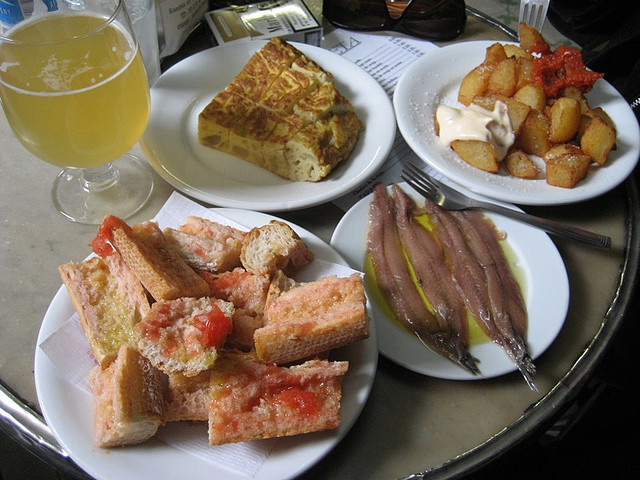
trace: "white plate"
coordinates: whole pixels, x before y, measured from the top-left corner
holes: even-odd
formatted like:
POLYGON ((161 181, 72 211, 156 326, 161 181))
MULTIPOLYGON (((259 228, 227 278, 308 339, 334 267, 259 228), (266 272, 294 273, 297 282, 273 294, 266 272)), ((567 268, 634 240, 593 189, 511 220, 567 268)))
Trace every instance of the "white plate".
MULTIPOLYGON (((544 232, 499 215, 487 214, 497 228, 507 233, 508 248, 515 254, 511 264, 518 273, 525 297, 529 320, 527 338, 530 355, 534 359, 550 346, 564 323, 569 303, 569 287, 567 273, 561 257, 554 244, 544 232)), ((461 380, 474 380, 498 376, 514 371, 515 366, 500 347, 490 342, 472 345, 470 351, 480 362, 481 375, 476 376, 440 356, 423 346, 416 337, 386 316, 376 302, 372 300, 372 314, 378 330, 379 350, 387 357, 412 371, 439 378, 461 380)), ((355 268, 364 270, 369 208, 373 193, 360 201, 349 210, 337 226, 330 244, 355 268)), ((402 182, 401 187, 418 202, 422 201, 416 193, 402 182)), ((376 298, 369 293, 369 298, 376 298)))
POLYGON ((592 169, 584 180, 571 190, 548 185, 544 179, 534 180, 524 180, 502 174, 492 174, 470 166, 458 157, 450 148, 443 145, 435 134, 433 118, 438 105, 462 106, 457 101, 457 94, 461 80, 467 72, 482 62, 487 46, 495 42, 485 41, 476 41, 450 45, 429 52, 414 63, 398 81, 393 100, 399 129, 409 145, 422 160, 452 180, 470 190, 495 199, 522 205, 555 205, 579 202, 598 196, 614 188, 627 178, 637 163, 640 150, 640 133, 635 115, 623 97, 607 81, 599 80, 587 97, 592 107, 601 106, 611 117, 618 128, 617 149, 612 151, 605 167, 592 169))
POLYGON ((339 91, 350 100, 365 127, 350 157, 337 166, 327 177, 319 182, 291 182, 247 162, 199 144, 197 138, 197 117, 200 112, 220 90, 224 89, 239 72, 253 54, 265 44, 263 40, 214 47, 191 56, 172 67, 160 77, 151 90, 151 110, 149 124, 140 142, 153 168, 168 182, 182 192, 212 205, 272 212, 299 209, 325 203, 347 193, 372 175, 384 161, 392 146, 396 130, 395 117, 389 97, 378 83, 368 74, 353 63, 336 54, 320 48, 303 44, 293 44, 322 67, 333 74, 339 91))
MULTIPOLYGON (((60 443, 76 463, 97 479, 172 479, 185 478, 185 471, 192 480, 218 478, 246 480, 246 476, 217 465, 153 439, 141 445, 114 449, 93 448, 92 399, 88 393, 70 384, 42 350, 38 346, 35 356, 35 382, 40 405, 47 423, 60 443)), ((377 365, 377 342, 375 325, 371 321, 369 338, 342 349, 335 356, 349 361, 349 369, 343 382, 343 396, 341 404, 341 424, 337 430, 277 439, 276 444, 254 479, 283 479, 295 477, 321 459, 344 437, 359 415, 370 393, 377 365)), ((38 338, 38 345, 71 317, 74 311, 64 285, 54 297, 45 315, 38 338)), ((314 252, 317 258, 347 266, 344 259, 329 246, 310 232, 292 225, 294 229, 314 252)), ((273 217, 262 213, 231 209, 215 209, 221 214, 249 228, 268 223, 273 217)), ((194 430, 194 435, 206 435, 206 428, 194 430)))

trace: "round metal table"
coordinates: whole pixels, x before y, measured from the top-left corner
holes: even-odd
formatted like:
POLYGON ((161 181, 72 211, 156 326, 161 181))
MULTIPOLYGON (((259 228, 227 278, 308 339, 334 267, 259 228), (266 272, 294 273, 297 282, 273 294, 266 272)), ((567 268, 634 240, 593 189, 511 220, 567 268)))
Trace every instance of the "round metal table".
MULTIPOLYGON (((571 299, 567 321, 553 345, 536 361, 538 393, 530 391, 517 373, 479 382, 453 382, 413 374, 381 356, 372 392, 363 412, 345 439, 327 456, 305 474, 303 478, 456 478, 483 466, 548 425, 581 391, 597 366, 622 323, 637 285, 640 245, 638 216, 640 212, 637 179, 632 176, 621 186, 599 198, 572 206, 524 208, 529 212, 611 235, 614 247, 607 252, 560 240, 554 240, 565 262, 570 279, 571 299)), ((50 185, 58 170, 31 156, 17 143, 3 115, 0 122, 2 210, 3 214, 0 297, 3 316, 0 322, 0 424, 4 432, 49 464, 73 478, 84 476, 57 443, 40 416, 33 381, 33 352, 40 323, 50 301, 60 285, 56 266, 67 261, 80 261, 90 252, 87 243, 95 232, 95 227, 72 224, 54 211, 50 201, 50 185)), ((321 206, 275 215, 310 230, 328 243, 343 212, 332 203, 321 206)), ((173 190, 156 175, 156 187, 149 203, 130 222, 151 219, 173 190)), ((471 17, 466 31, 457 41, 485 38, 507 39, 502 33, 471 17)), ((202 47, 202 38, 185 46, 182 56, 202 47)))

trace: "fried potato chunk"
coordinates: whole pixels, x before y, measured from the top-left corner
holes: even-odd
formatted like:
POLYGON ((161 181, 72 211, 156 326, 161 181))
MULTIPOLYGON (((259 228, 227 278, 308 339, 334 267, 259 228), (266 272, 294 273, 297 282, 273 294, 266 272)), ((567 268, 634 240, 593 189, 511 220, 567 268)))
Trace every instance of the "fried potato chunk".
POLYGON ((550 108, 548 116, 550 121, 549 132, 549 140, 553 143, 562 143, 567 142, 575 136, 580 125, 581 119, 581 113, 579 100, 567 97, 561 97, 556 100, 550 108))
POLYGON ((587 116, 582 116, 583 121, 587 124, 581 129, 580 142, 581 149, 600 165, 604 165, 606 161, 610 151, 614 148, 616 140, 616 130, 608 124, 598 116, 591 117, 587 116))
POLYGON ((494 66, 489 77, 487 87, 487 91, 505 96, 510 97, 516 92, 518 78, 517 73, 517 62, 515 58, 509 57, 494 66))
POLYGON ((514 93, 513 98, 529 106, 533 109, 539 111, 543 111, 547 103, 547 98, 543 85, 530 83, 523 86, 514 93))
POLYGON ((513 44, 504 44, 503 47, 507 57, 523 58, 530 59, 532 58, 532 55, 522 48, 521 46, 513 44))
POLYGON ((483 63, 474 68, 463 78, 458 94, 458 101, 468 107, 476 96, 482 95, 486 92, 491 72, 490 66, 483 63))
POLYGON ((454 151, 466 162, 482 170, 493 173, 498 173, 500 165, 496 155, 495 149, 492 143, 478 140, 455 140, 450 144, 454 151))
POLYGON ((486 50, 484 63, 487 65, 497 65, 504 60, 508 58, 505 47, 502 43, 496 42, 489 46, 486 50))
POLYGON ((541 171, 539 167, 535 164, 527 154, 520 150, 514 150, 505 157, 504 163, 508 172, 515 177, 526 179, 537 179, 541 171))
POLYGON ((523 22, 520 22, 519 27, 520 38, 519 41, 520 45, 526 52, 533 53, 545 53, 550 51, 550 47, 540 32, 523 22))
POLYGON ((487 110, 492 111, 494 108, 496 101, 501 101, 506 104, 511 127, 515 134, 519 133, 524 122, 531 111, 531 107, 518 101, 513 98, 502 95, 489 94, 484 96, 478 96, 474 98, 473 103, 487 110))
POLYGON ((519 135, 516 141, 517 146, 522 150, 527 153, 541 157, 552 147, 551 142, 549 140, 549 121, 543 112, 536 111, 532 111, 528 116, 523 125, 519 135))
POLYGON ((591 157, 582 151, 580 148, 570 144, 563 144, 552 147, 543 157, 546 165, 546 180, 548 184, 565 188, 574 188, 579 182, 585 178, 587 174, 592 161, 591 157))

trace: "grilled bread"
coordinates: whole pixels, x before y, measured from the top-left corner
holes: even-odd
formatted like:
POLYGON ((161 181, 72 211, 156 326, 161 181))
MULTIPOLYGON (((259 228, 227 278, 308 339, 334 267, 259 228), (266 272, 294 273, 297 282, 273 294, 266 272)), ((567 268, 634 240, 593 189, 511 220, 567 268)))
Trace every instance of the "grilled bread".
POLYGON ((112 215, 107 215, 103 220, 98 235, 92 243, 95 252, 104 256, 104 252, 110 248, 109 243, 121 255, 125 262, 156 301, 168 300, 183 297, 198 297, 208 295, 209 291, 206 283, 182 258, 167 240, 155 222, 148 221, 137 224, 130 227, 122 220, 112 215))
POLYGON ((70 263, 59 266, 59 272, 68 292, 95 358, 102 367, 106 367, 116 358, 120 346, 124 344, 132 345, 136 343, 133 328, 151 309, 142 285, 126 265, 118 253, 114 252, 104 258, 93 257, 81 263, 70 263))
POLYGON ((290 367, 280 367, 262 362, 248 354, 228 354, 221 357, 211 373, 209 420, 209 444, 216 445, 265 438, 293 435, 336 428, 340 421, 341 382, 348 369, 348 361, 332 362, 325 360, 314 360, 290 367))
POLYGON ((368 330, 365 307, 366 303, 362 278, 357 273, 347 277, 328 276, 313 282, 292 285, 289 290, 281 289, 277 295, 271 290, 265 310, 265 326, 255 331, 254 338, 256 353, 261 360, 272 363, 285 364, 312 357, 368 337, 368 330))
POLYGON ((136 349, 128 345, 122 345, 114 362, 106 368, 96 366, 90 371, 89 378, 94 400, 94 442, 97 447, 112 447, 142 443, 153 436, 163 421, 163 381, 161 373, 151 366, 147 359, 140 355, 136 349))
POLYGON ((330 350, 367 337, 364 292, 359 273, 347 278, 328 277, 309 283, 296 282, 282 271, 294 272, 311 261, 314 255, 290 226, 278 220, 245 233, 195 216, 166 236, 153 221, 129 226, 123 220, 108 215, 91 245, 98 256, 81 263, 60 266, 60 272, 99 364, 89 376, 94 399, 95 446, 113 447, 140 443, 153 436, 161 423, 172 421, 209 421, 210 444, 217 444, 297 434, 335 428, 340 422, 341 383, 349 364, 325 360, 330 350), (244 266, 214 273, 189 267, 184 258, 191 258, 180 249, 189 250, 200 259, 211 258, 216 270, 241 262, 244 266), (177 247, 169 237, 175 234, 198 237, 177 247), (214 241, 213 251, 199 251, 204 239, 214 241))
POLYGON ((271 275, 280 270, 291 275, 314 259, 314 254, 288 224, 277 220, 273 220, 266 224, 252 229, 244 239, 240 256, 243 267, 248 271, 257 274, 266 274, 271 275))
POLYGON ((234 308, 232 303, 210 297, 186 297, 182 298, 154 303, 149 313, 133 328, 138 340, 138 349, 157 368, 168 374, 179 373, 189 376, 193 376, 212 367, 218 355, 218 349, 222 348, 233 326, 232 319, 234 308))
POLYGON ((197 375, 189 377, 179 374, 174 374, 168 375, 167 385, 164 397, 164 422, 179 421, 208 421, 210 400, 209 390, 211 370, 205 370, 197 375))
POLYGON ((221 299, 232 302, 234 306, 233 323, 233 330, 227 339, 228 345, 243 351, 249 351, 254 348, 253 337, 255 330, 263 326, 263 319, 264 307, 271 283, 269 275, 256 275, 241 268, 237 268, 232 271, 213 274, 204 271, 200 274, 209 284, 212 296, 221 299))
POLYGON ((318 181, 327 176, 334 167, 349 156, 357 142, 362 125, 349 101, 336 88, 332 76, 294 47, 278 38, 273 38, 259 51, 254 54, 242 70, 225 89, 218 93, 198 116, 198 137, 201 144, 249 161, 282 177, 294 181, 318 181))

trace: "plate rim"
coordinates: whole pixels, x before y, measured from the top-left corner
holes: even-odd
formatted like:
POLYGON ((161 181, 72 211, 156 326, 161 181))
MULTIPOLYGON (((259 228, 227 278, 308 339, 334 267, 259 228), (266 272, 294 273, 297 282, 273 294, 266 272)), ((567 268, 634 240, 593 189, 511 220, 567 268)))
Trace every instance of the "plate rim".
MULTIPOLYGON (((573 204, 589 200, 605 194, 623 183, 634 169, 640 157, 640 126, 628 103, 612 85, 604 79, 600 79, 588 95, 612 96, 616 110, 621 107, 623 122, 616 121, 619 138, 628 139, 630 143, 627 150, 614 160, 620 162, 614 168, 616 173, 609 182, 584 183, 572 189, 565 189, 540 183, 542 191, 519 193, 514 186, 519 183, 525 187, 531 187, 530 180, 510 178, 510 185, 506 187, 502 186, 495 181, 498 177, 465 164, 458 157, 451 167, 439 158, 446 149, 442 146, 428 148, 420 141, 411 124, 410 110, 405 104, 410 93, 412 78, 443 57, 464 56, 469 64, 467 70, 480 63, 479 53, 488 46, 498 42, 490 40, 474 40, 444 46, 436 50, 428 52, 409 67, 399 79, 392 101, 396 115, 398 128, 405 141, 421 160, 457 184, 483 196, 493 199, 520 205, 541 206, 549 206, 573 204), (629 129, 627 120, 634 120, 629 129), (470 176, 465 175, 465 170, 471 172, 470 176), (438 148, 442 152, 434 152, 438 148), (474 55, 472 62, 470 55, 474 55)), ((449 83, 458 86, 461 79, 446 77, 449 83)), ((501 41, 502 44, 516 44, 515 42, 501 41)), ((434 96, 440 96, 442 89, 437 92, 433 92, 434 96)), ((533 182, 544 182, 544 180, 533 180, 533 182)), ((591 177, 598 172, 590 172, 591 177)))
MULTIPOLYGON (((166 181, 178 190, 210 205, 229 208, 249 209, 267 212, 290 211, 320 205, 348 193, 369 178, 386 160, 393 146, 397 129, 397 125, 391 98, 370 74, 351 61, 333 52, 316 46, 295 42, 288 42, 332 73, 338 84, 342 83, 352 87, 350 91, 339 90, 352 102, 360 116, 365 112, 368 119, 353 152, 347 160, 337 165, 335 170, 351 168, 345 178, 335 179, 330 176, 318 182, 291 182, 280 178, 251 164, 240 164, 243 168, 264 176, 276 184, 259 200, 246 200, 241 192, 232 194, 213 192, 220 184, 194 187, 191 181, 171 168, 173 161, 164 159, 160 148, 162 140, 154 137, 154 131, 172 120, 156 119, 168 108, 162 89, 193 69, 200 70, 218 58, 231 55, 244 55, 248 61, 250 55, 266 44, 267 40, 253 40, 208 48, 182 60, 163 73, 151 88, 151 103, 149 123, 140 141, 140 145, 153 169, 166 181), (359 98, 354 94, 362 95, 360 86, 355 84, 343 71, 347 67, 349 76, 357 72, 359 82, 365 81, 367 95, 375 94, 376 104, 369 102, 354 103, 359 98), (282 197, 291 184, 311 185, 311 189, 302 188, 296 193, 303 193, 297 198, 270 200, 270 196, 279 191, 282 197), (338 67, 332 68, 327 62, 338 61, 338 67), (359 160, 363 165, 356 167, 350 166, 359 160), (321 185, 314 189, 313 183, 321 185), (362 157, 357 157, 358 153, 363 153, 362 157)), ((180 106, 181 110, 175 113, 182 117, 195 104, 206 105, 221 88, 209 88, 206 97, 200 98, 194 88, 202 89, 202 85, 191 78, 189 87, 184 89, 189 95, 180 106)), ((188 141, 181 137, 182 153, 194 158, 190 145, 183 145, 188 141)), ((230 155, 210 149, 209 153, 202 146, 202 150, 212 158, 230 155)), ((181 123, 175 136, 182 137, 186 126, 181 123)), ((218 175, 217 170, 208 167, 207 173, 218 175)), ((226 73, 230 80, 236 73, 226 73)))
MULTIPOLYGON (((66 287, 62 284, 52 298, 39 329, 34 357, 34 372, 36 392, 45 421, 60 444, 78 465, 96 478, 110 478, 110 474, 99 468, 106 462, 111 465, 116 457, 129 463, 138 456, 154 455, 154 450, 159 449, 160 454, 183 459, 203 471, 214 472, 216 468, 233 478, 246 478, 246 476, 184 452, 156 438, 150 439, 146 445, 120 449, 100 449, 92 446, 93 429, 86 433, 91 444, 87 449, 104 455, 105 461, 97 463, 91 460, 92 454, 79 455, 69 446, 75 442, 64 432, 68 429, 66 420, 56 418, 55 403, 65 403, 61 397, 76 399, 71 401, 91 404, 91 395, 76 386, 63 394, 56 395, 48 390, 53 382, 63 386, 70 386, 67 379, 55 366, 39 345, 69 319, 74 311, 66 287)), ((350 349, 350 355, 362 357, 357 370, 350 368, 346 376, 366 373, 366 382, 342 386, 350 389, 353 402, 350 407, 351 415, 345 420, 343 411, 340 426, 335 430, 311 433, 303 436, 298 436, 300 448, 306 458, 292 458, 297 468, 284 468, 281 450, 271 463, 268 457, 253 478, 267 480, 273 473, 284 479, 292 478, 302 473, 326 456, 347 434, 360 416, 373 387, 378 361, 377 334, 376 326, 369 315, 369 338, 343 348, 350 349), (305 456, 308 449, 312 450, 305 456), (319 444, 314 447, 314 441, 319 444)), ((336 250, 313 233, 287 220, 282 220, 287 222, 310 247, 318 258, 348 266, 348 262, 336 250)), ((249 228, 278 218, 267 213, 226 207, 209 209, 249 228), (239 215, 245 220, 237 220, 239 215)), ((281 437, 278 444, 284 444, 284 449, 296 447, 296 437, 281 437)), ((76 426, 83 420, 75 418, 76 426)), ((367 311, 370 312, 370 305, 367 299, 367 311)))

